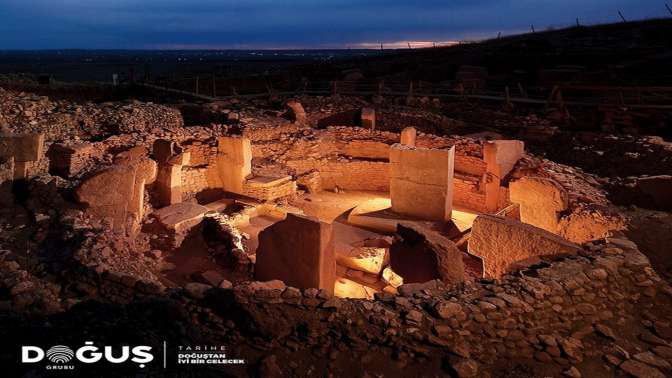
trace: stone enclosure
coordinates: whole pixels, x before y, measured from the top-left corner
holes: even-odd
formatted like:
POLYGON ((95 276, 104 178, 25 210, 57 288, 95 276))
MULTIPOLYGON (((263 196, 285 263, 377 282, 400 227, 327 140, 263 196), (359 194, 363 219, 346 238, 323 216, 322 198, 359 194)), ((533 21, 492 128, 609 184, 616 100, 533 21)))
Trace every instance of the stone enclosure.
MULTIPOLYGON (((361 110, 363 128, 331 126, 320 130, 313 128, 304 108, 297 101, 288 103, 288 122, 270 128, 244 127, 238 135, 160 137, 115 154, 104 169, 94 169, 109 143, 52 144, 45 154, 42 135, 4 135, 6 164, 14 164, 12 179, 26 178, 26 167, 49 165, 49 172, 78 180, 74 198, 88 216, 110 225, 115 232, 133 237, 140 232, 149 217, 159 224, 165 246, 176 249, 200 228, 207 213, 223 213, 231 235, 239 235, 234 260, 251 266, 249 276, 264 281, 279 280, 300 288, 318 287, 336 295, 369 298, 380 292, 396 293, 401 284, 439 279, 451 284, 480 277, 497 278, 516 268, 558 255, 577 253, 587 236, 576 232, 575 222, 586 222, 584 210, 568 193, 567 179, 543 167, 525 152, 523 142, 515 140, 482 140, 422 134, 410 126, 397 133, 375 130, 375 110, 361 110)), ((587 227, 594 237, 605 237, 620 227, 617 217, 605 223, 593 218, 587 227)))
MULTIPOLYGON (((574 365, 589 355, 593 340, 584 336, 576 325, 587 324, 600 334, 626 314, 619 294, 647 307, 665 288, 643 257, 622 235, 625 223, 598 186, 581 172, 529 154, 522 141, 433 135, 408 126, 396 131, 379 130, 374 108, 356 110, 362 127, 330 126, 318 129, 319 115, 295 100, 275 116, 257 112, 239 114, 237 127, 175 127, 173 131, 111 137, 98 141, 53 141, 40 134, 3 133, 0 137, 0 188, 9 207, 17 187, 53 174, 62 198, 63 214, 53 213, 70 233, 81 232, 83 242, 72 249, 85 284, 72 286, 121 303, 168 293, 199 313, 220 316, 213 303, 225 303, 246 314, 245 318, 266 332, 276 332, 257 310, 292 324, 277 337, 292 346, 297 314, 306 319, 324 316, 324 324, 347 324, 347 319, 359 321, 355 334, 384 342, 391 337, 404 344, 403 353, 427 353, 450 348, 452 363, 477 377, 478 367, 506 355, 574 365), (417 337, 430 347, 424 351, 410 341, 417 337)), ((655 194, 665 177, 642 180, 642 191, 655 194)), ((42 278, 24 275, 37 282, 42 278)))

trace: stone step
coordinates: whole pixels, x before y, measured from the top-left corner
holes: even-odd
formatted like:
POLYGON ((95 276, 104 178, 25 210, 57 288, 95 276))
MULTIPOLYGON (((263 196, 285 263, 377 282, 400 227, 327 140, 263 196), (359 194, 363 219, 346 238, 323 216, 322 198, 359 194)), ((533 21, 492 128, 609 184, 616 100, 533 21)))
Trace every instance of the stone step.
POLYGON ((197 225, 201 222, 204 216, 209 210, 207 207, 191 202, 184 202, 172 205, 171 205, 155 211, 152 216, 156 218, 164 227, 177 233, 185 232, 197 225))

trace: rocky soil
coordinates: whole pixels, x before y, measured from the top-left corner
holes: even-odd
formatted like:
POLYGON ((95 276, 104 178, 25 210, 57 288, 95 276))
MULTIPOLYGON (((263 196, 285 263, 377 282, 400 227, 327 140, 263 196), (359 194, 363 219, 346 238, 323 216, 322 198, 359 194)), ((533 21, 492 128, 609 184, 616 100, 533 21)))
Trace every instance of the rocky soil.
POLYGON ((52 101, 47 97, 27 93, 4 90, 0 87, 0 124, 7 126, 10 130, 21 133, 44 132, 48 141, 101 140, 116 134, 127 134, 137 132, 148 132, 157 127, 164 128, 178 128, 184 124, 178 111, 164 106, 130 101, 126 103, 105 103, 99 104, 89 103, 79 104, 66 101, 52 101))
MULTIPOLYGON (((35 343, 56 339, 66 343, 93 336, 101 343, 141 343, 160 347, 164 340, 170 345, 205 343, 230 346, 229 354, 247 359, 248 365, 223 370, 195 368, 200 376, 306 376, 327 371, 336 376, 456 376, 460 377, 515 376, 608 376, 664 377, 671 372, 672 337, 672 288, 649 267, 648 262, 628 240, 613 239, 586 245, 584 254, 505 276, 500 282, 478 281, 459 288, 447 288, 439 281, 401 286, 399 296, 380 294, 375 301, 338 299, 316 289, 298 290, 277 281, 237 285, 232 288, 214 288, 206 284, 190 283, 182 289, 161 289, 129 276, 89 273, 89 281, 79 281, 80 294, 88 290, 90 299, 85 295, 58 302, 68 287, 49 284, 21 269, 7 254, 2 256, 2 283, 10 288, 9 299, 15 309, 25 302, 48 304, 32 317, 19 316, 16 312, 3 312, 2 321, 14 326, 1 328, 4 340, 16 337, 35 343)), ((4 350, 1 357, 7 363, 13 358, 13 350, 4 350)), ((148 370, 161 374, 161 367, 152 364, 148 370)), ((87 373, 94 374, 103 372, 92 367, 87 373)), ((124 369, 112 371, 123 377, 124 369)))
MULTIPOLYGON (((172 354, 177 345, 215 344, 229 347, 231 356, 246 359, 244 366, 220 368, 183 368, 172 364, 173 376, 329 376, 394 377, 398 376, 517 377, 558 376, 581 377, 662 377, 672 375, 672 295, 669 258, 665 252, 669 242, 669 213, 630 208, 618 210, 628 218, 629 228, 618 238, 599 239, 584 245, 580 255, 542 263, 508 275, 497 281, 479 280, 452 288, 438 281, 400 286, 398 296, 382 293, 372 301, 334 298, 322 290, 288 288, 281 282, 210 282, 205 278, 176 287, 164 277, 167 261, 149 232, 130 239, 113 234, 108 224, 88 218, 70 200, 73 183, 45 174, 28 182, 15 206, 0 209, 0 339, 40 345, 57 342, 75 345, 90 339, 102 344, 148 344, 160 350, 165 340, 172 354)), ((230 131, 268 132, 281 135, 284 146, 301 142, 311 147, 312 130, 281 130, 281 113, 274 104, 236 101, 217 105, 215 111, 226 115, 225 124, 209 124, 184 127, 179 110, 162 105, 134 102, 94 104, 78 104, 0 89, 0 122, 15 132, 45 132, 49 142, 81 139, 93 142, 99 166, 109 163, 113 155, 126 146, 149 145, 157 138, 182 139, 218 136, 230 131)), ((587 213, 610 204, 602 186, 613 166, 591 169, 591 155, 613 146, 612 158, 635 144, 638 164, 628 165, 636 173, 663 155, 663 169, 669 156, 668 146, 658 140, 622 137, 589 139, 577 155, 584 170, 534 158, 522 170, 542 167, 571 192, 571 200, 578 203, 589 197, 595 208, 585 208, 587 213)), ((442 114, 429 102, 426 107, 412 108, 383 103, 381 125, 394 131, 415 121, 429 132, 449 133, 472 126, 442 114), (395 120, 394 108, 405 116, 395 120)), ((313 121, 362 107, 362 99, 302 98, 313 121)), ((2 342, 0 361, 15 376, 41 376, 44 372, 29 366, 16 366, 16 345, 2 342)), ((97 365, 79 371, 90 376, 136 376, 138 368, 97 365)), ((218 232, 232 234, 231 242, 237 248, 244 236, 227 231, 226 217, 215 217, 218 232)), ((147 376, 166 376, 158 360, 147 367, 147 376)), ((288 148, 274 155, 278 162, 295 153, 288 148)), ((235 254, 238 264, 249 266, 249 255, 235 254)), ((549 126, 535 115, 528 122, 549 126)), ((151 210, 151 199, 144 205, 151 210)))

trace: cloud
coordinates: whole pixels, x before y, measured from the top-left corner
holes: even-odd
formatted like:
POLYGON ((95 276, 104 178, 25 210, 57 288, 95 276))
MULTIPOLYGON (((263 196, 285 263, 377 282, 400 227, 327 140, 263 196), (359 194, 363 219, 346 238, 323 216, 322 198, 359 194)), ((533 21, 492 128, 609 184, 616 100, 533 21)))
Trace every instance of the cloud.
POLYGON ((157 48, 163 46, 277 47, 337 47, 405 41, 445 41, 482 38, 516 30, 527 30, 532 23, 539 29, 572 24, 577 16, 584 24, 617 21, 617 8, 631 19, 664 16, 666 11, 659 0, 598 0, 589 2, 582 0, 415 0, 370 0, 365 2, 353 0, 69 0, 0 0, 0 48, 157 48))

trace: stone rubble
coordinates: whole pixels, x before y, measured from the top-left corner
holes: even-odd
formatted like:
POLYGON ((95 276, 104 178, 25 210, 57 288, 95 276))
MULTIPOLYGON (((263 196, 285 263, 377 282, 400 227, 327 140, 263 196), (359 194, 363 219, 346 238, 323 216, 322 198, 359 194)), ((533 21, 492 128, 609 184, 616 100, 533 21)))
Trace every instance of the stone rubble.
MULTIPOLYGON (((591 377, 590 366, 598 366, 603 374, 660 377, 672 375, 672 287, 658 276, 636 245, 620 233, 626 222, 614 209, 595 177, 580 170, 527 154, 501 182, 506 191, 514 181, 533 174, 553 180, 568 193, 566 206, 558 220, 557 234, 577 244, 563 243, 572 253, 553 246, 544 260, 503 270, 489 278, 465 277, 464 250, 466 246, 410 224, 396 234, 397 240, 357 246, 351 256, 333 256, 323 274, 333 281, 338 265, 348 269, 342 278, 381 287, 360 299, 335 297, 329 284, 282 281, 254 270, 265 263, 269 237, 275 246, 288 241, 283 252, 307 254, 309 243, 299 243, 281 229, 299 216, 286 214, 293 204, 288 199, 266 204, 248 199, 201 205, 196 195, 189 195, 175 208, 156 205, 152 185, 158 166, 138 168, 141 163, 154 162, 147 148, 162 139, 175 141, 193 160, 185 170, 195 174, 209 164, 209 152, 217 156, 218 138, 228 136, 232 125, 191 126, 185 130, 179 111, 150 103, 73 104, 0 89, 0 123, 6 123, 11 131, 43 133, 53 155, 62 158, 52 175, 45 170, 30 178, 25 205, 4 209, 0 228, 0 309, 22 317, 15 327, 3 327, 0 337, 8 338, 25 329, 71 329, 74 335, 97 334, 94 320, 102 317, 110 335, 101 330, 101 340, 111 340, 117 327, 142 336, 145 342, 200 340, 230 346, 232 355, 251 356, 248 374, 267 376, 309 375, 328 370, 335 376, 390 376, 415 369, 432 376, 489 377, 507 371, 524 376, 527 368, 543 376, 591 377), (205 258, 215 263, 184 278, 168 275, 179 268, 174 251, 197 232, 204 233, 205 258), (429 279, 409 280, 395 266, 395 250, 411 240, 429 256, 433 270, 429 279), (134 193, 107 202, 104 189, 122 186, 116 178, 101 180, 97 188, 85 194, 89 178, 105 174, 130 165, 123 175, 134 193), (287 217, 254 234, 251 219, 278 214, 287 217), (261 247, 259 255, 248 247, 255 237, 261 247), (83 204, 99 203, 100 211, 91 211, 83 204), (236 268, 231 272, 219 268, 228 264, 236 268)), ((377 167, 400 137, 393 125, 425 114, 407 108, 396 122, 389 109, 375 109, 376 130, 333 125, 323 130, 311 127, 319 118, 369 105, 349 98, 335 107, 329 99, 300 100, 292 106, 296 123, 289 124, 278 115, 252 107, 237 107, 235 127, 253 141, 250 173, 259 176, 282 173, 310 191, 332 190, 347 193, 354 190, 333 178, 357 165, 377 167)), ((484 169, 483 141, 468 138, 435 136, 413 123, 418 131, 414 142, 423 149, 453 147, 463 171, 484 169)), ((9 181, 14 162, 13 157, 0 161, 0 185, 9 181)), ((428 124, 455 123, 435 115, 428 124)), ((375 184, 374 174, 364 169, 365 182, 375 184)), ((327 237, 317 247, 332 248, 327 237)), ((478 226, 473 226, 471 241, 478 238, 478 226)))

